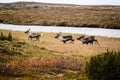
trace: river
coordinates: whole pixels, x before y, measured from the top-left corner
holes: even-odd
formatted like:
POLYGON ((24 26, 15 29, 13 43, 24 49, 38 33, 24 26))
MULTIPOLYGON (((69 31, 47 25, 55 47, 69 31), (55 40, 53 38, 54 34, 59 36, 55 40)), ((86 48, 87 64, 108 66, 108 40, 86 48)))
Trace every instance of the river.
POLYGON ((60 32, 68 33, 79 34, 84 34, 89 35, 102 36, 107 37, 120 38, 120 29, 111 29, 97 28, 83 28, 69 27, 63 27, 49 26, 35 26, 23 25, 19 25, 5 24, 0 24, 0 29, 4 29, 16 31, 25 31, 29 29, 30 28, 32 32, 51 32, 55 33, 60 32))

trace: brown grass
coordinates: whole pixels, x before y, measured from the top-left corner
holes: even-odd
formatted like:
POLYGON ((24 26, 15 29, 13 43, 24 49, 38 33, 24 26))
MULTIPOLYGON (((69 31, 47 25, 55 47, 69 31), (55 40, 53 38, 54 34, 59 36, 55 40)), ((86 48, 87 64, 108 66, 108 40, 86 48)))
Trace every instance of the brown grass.
POLYGON ((0 65, 1 71, 0 69, 0 73, 8 75, 21 75, 19 74, 24 75, 41 75, 46 73, 49 74, 51 73, 52 75, 62 73, 68 72, 68 70, 71 71, 77 71, 83 73, 84 70, 85 72, 84 67, 85 66, 81 63, 79 59, 68 57, 62 57, 62 56, 47 58, 49 57, 36 58, 32 57, 34 58, 23 58, 19 56, 19 59, 18 57, 14 57, 13 59, 9 61, 5 64, 4 65, 0 65))
MULTIPOLYGON (((25 48, 21 50, 25 50, 24 53, 28 54, 26 55, 12 55, 0 54, 0 75, 3 75, 3 77, 0 77, 0 79, 24 79, 22 80, 26 79, 35 80, 36 78, 41 80, 42 79, 53 79, 61 80, 61 79, 65 80, 74 79, 79 80, 83 79, 84 80, 88 80, 87 76, 85 74, 85 64, 87 60, 91 57, 106 51, 107 49, 109 50, 120 51, 120 39, 112 38, 100 37, 98 36, 96 37, 99 42, 100 45, 95 45, 97 44, 91 45, 84 45, 80 43, 80 41, 75 40, 75 43, 73 44, 68 43, 64 44, 60 41, 59 40, 54 38, 54 36, 57 34, 53 33, 43 33, 43 35, 41 38, 40 42, 28 40, 28 36, 23 32, 19 31, 1 30, 0 31, 7 35, 10 31, 12 33, 13 39, 12 43, 16 41, 21 42, 25 42, 25 45, 21 45, 25 47, 25 48)), ((9 45, 10 42, 4 41, 2 42, 8 42, 6 43, 2 43, 8 45, 8 47, 12 46, 13 45, 9 45)), ((81 35, 75 34, 73 34, 75 39, 81 35)), ((65 33, 64 33, 61 35, 69 35, 65 33)), ((1 48, 1 44, 0 46, 1 48)))
MULTIPOLYGON (((11 31, 1 30, 7 34, 9 33, 7 32, 11 32, 12 33, 14 38, 17 38, 22 41, 28 42, 28 43, 36 45, 40 47, 44 47, 48 49, 48 50, 52 50, 56 51, 61 52, 66 55, 76 55, 90 57, 88 56, 93 56, 100 53, 105 52, 108 48, 108 50, 112 50, 119 51, 120 49, 120 39, 118 38, 119 39, 114 38, 100 37, 98 36, 96 37, 99 42, 100 45, 95 44, 93 45, 84 45, 79 41, 76 40, 76 38, 80 36, 81 35, 75 34, 71 34, 74 36, 75 40, 75 43, 74 44, 70 44, 68 41, 66 44, 64 44, 60 41, 59 40, 54 38, 54 36, 57 34, 53 33, 43 33, 43 35, 40 40, 40 42, 34 41, 32 41, 28 40, 27 36, 28 37, 25 33, 24 35, 24 32, 15 31, 11 31)), ((69 34, 64 34, 64 33, 61 35, 67 35, 69 34)))
MULTIPOLYGON (((48 6, 46 9, 47 4, 43 4, 42 8, 39 4, 38 6, 37 4, 38 8, 32 8, 34 7, 27 9, 29 8, 19 8, 21 9, 16 8, 4 9, 0 9, 0 22, 4 23, 17 24, 21 24, 38 25, 48 25, 65 26, 73 26, 80 27, 78 26, 85 27, 96 27, 113 28, 120 28, 120 7, 118 6, 89 6, 67 5, 54 5, 48 6)), ((32 4, 35 6, 36 6, 36 4, 32 4)), ((18 6, 17 3, 16 6, 18 6)))

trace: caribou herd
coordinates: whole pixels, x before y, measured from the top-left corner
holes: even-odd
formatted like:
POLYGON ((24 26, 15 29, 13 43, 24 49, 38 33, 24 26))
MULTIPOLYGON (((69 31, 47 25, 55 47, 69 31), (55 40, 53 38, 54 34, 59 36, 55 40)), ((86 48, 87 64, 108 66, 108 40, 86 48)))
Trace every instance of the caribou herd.
MULTIPOLYGON (((79 36, 76 40, 82 41, 80 42, 83 44, 88 44, 86 45, 91 44, 95 44, 93 43, 98 44, 99 44, 98 40, 94 37, 96 36, 89 36, 81 35, 83 36, 79 36)), ((72 35, 62 36, 62 32, 59 32, 59 34, 58 32, 54 38, 56 38, 63 42, 64 44, 68 41, 71 41, 69 42, 73 44, 75 40, 73 36, 72 35)), ((35 33, 30 32, 30 27, 28 30, 24 32, 24 33, 28 35, 28 40, 32 40, 33 38, 37 41, 39 41, 42 35, 43 34, 35 33)))

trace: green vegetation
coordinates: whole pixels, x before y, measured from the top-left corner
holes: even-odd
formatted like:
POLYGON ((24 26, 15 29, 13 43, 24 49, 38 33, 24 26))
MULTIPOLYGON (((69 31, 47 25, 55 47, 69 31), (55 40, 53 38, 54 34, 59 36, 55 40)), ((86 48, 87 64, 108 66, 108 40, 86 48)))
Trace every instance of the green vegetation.
MULTIPOLYGON (((96 37, 99 41, 100 45, 95 45, 97 44, 91 45, 82 45, 79 40, 78 42, 76 39, 75 44, 70 44, 68 43, 64 44, 58 40, 53 37, 57 34, 53 33, 42 33, 45 35, 41 37, 40 41, 28 40, 28 36, 23 32, 19 31, 3 30, 0 30, 0 32, 2 32, 0 35, 8 37, 8 36, 12 35, 12 41, 6 40, 0 40, 0 80, 19 80, 17 79, 24 80, 89 80, 88 77, 92 77, 86 73, 86 61, 88 61, 88 65, 90 65, 89 62, 90 62, 94 65, 96 65, 102 61, 99 61, 99 60, 91 62, 91 60, 90 58, 99 54, 101 54, 103 57, 104 55, 104 51, 107 57, 104 57, 106 59, 104 65, 107 68, 106 64, 109 62, 110 67, 111 67, 113 72, 115 72, 113 71, 117 69, 113 69, 113 67, 118 66, 114 64, 119 62, 119 58, 115 58, 114 59, 115 55, 119 57, 120 56, 116 54, 120 52, 113 52, 115 51, 119 51, 120 50, 120 46, 118 46, 120 43, 120 39, 118 38, 110 38, 100 37, 96 36, 96 37), (106 51, 106 49, 113 50, 115 50, 112 52, 105 52, 106 51), (107 55, 108 53, 112 55, 108 57, 107 56, 107 55), (106 61, 110 58, 112 60, 106 61), (113 56, 112 53, 115 54, 113 58, 113 56), (111 61, 113 62, 110 63, 110 61, 111 61), (11 33, 13 34, 8 34, 11 33), (113 66, 110 65, 115 65, 113 66)), ((74 35, 75 40, 76 38, 81 35, 75 34, 74 35)), ((115 74, 114 73, 111 75, 113 76, 115 74)), ((91 68, 96 68, 95 66, 91 68)), ((67 34, 63 34, 61 35, 65 35, 67 34)), ((104 69, 105 70, 106 69, 102 68, 100 69, 104 69)), ((102 60, 104 59, 99 59, 102 60)))
POLYGON ((9 32, 8 36, 4 35, 2 31, 0 35, 0 40, 5 40, 12 41, 12 34, 10 33, 9 32))
POLYGON ((88 61, 86 67, 89 78, 93 80, 120 80, 120 61, 119 63, 120 59, 120 52, 110 51, 108 51, 104 53, 93 57, 92 56, 89 62, 88 61))
POLYGON ((11 41, 13 42, 7 41, 0 41, 0 78, 1 80, 10 79, 18 79, 16 78, 23 79, 29 79, 36 80, 36 78, 40 80, 43 79, 59 79, 57 80, 64 79, 66 80, 71 79, 83 79, 87 80, 88 79, 84 72, 84 65, 80 58, 81 57, 77 58, 70 56, 63 55, 59 52, 46 49, 47 48, 41 47, 41 48, 35 45, 30 45, 29 43, 16 41, 11 41))
POLYGON ((107 28, 111 28, 120 29, 120 6, 87 6, 73 5, 69 5, 51 4, 34 3, 30 2, 32 3, 20 2, 22 3, 16 3, 4 4, 0 4, 0 23, 14 24, 27 25, 35 25, 52 26, 65 26, 82 27, 92 27, 107 28))

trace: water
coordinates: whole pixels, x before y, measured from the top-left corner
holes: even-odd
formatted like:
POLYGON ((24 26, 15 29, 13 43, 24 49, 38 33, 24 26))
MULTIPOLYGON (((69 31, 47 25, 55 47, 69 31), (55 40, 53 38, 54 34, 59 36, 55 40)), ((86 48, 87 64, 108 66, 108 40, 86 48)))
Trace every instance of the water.
POLYGON ((63 27, 49 26, 34 26, 22 25, 18 25, 4 24, 0 24, 0 29, 4 29, 16 31, 25 31, 29 29, 30 28, 32 32, 51 32, 55 33, 60 32, 68 33, 79 34, 85 34, 89 35, 102 36, 109 37, 120 38, 120 29, 110 29, 96 28, 82 28, 68 27, 63 27))

